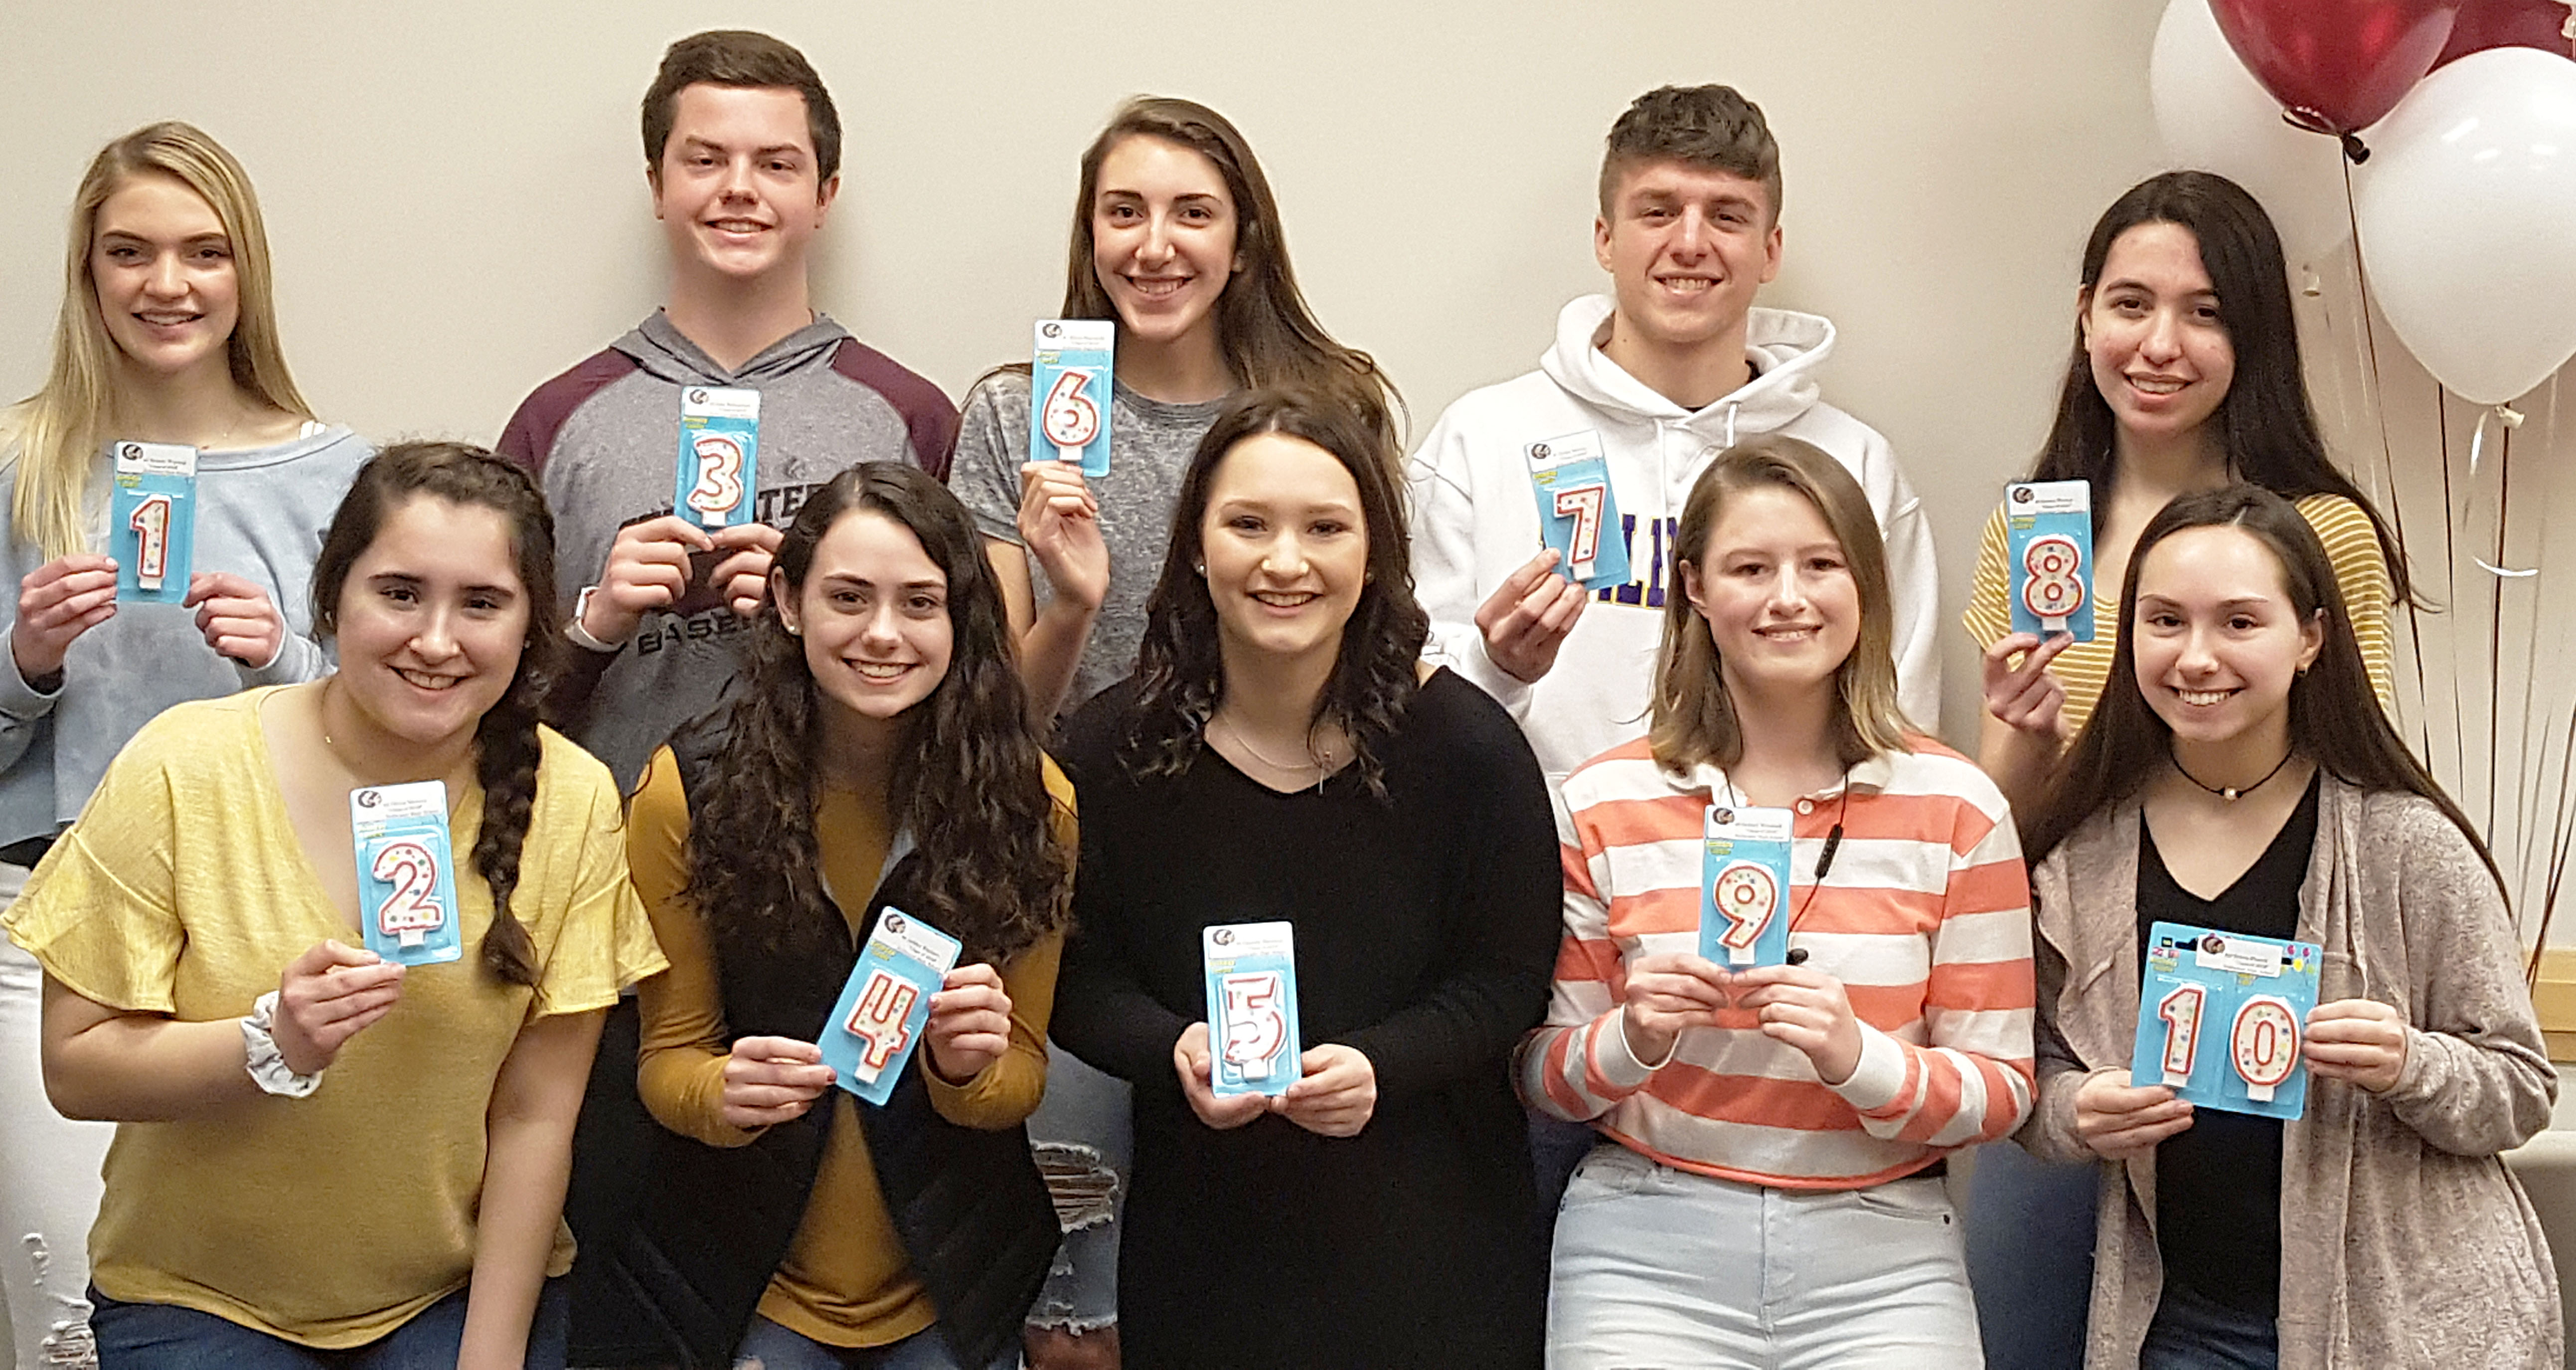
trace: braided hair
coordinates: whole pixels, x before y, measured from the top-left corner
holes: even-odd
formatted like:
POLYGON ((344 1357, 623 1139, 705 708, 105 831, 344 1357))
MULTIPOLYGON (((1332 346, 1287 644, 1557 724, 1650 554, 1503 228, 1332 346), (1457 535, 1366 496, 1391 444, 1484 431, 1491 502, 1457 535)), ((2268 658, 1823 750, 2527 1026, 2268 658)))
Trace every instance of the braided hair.
POLYGON ((498 980, 533 987, 539 978, 534 942, 510 908, 538 785, 540 705, 552 675, 563 612, 555 594, 554 527, 542 495, 527 472, 479 447, 448 441, 413 441, 388 446, 361 468, 325 534, 312 579, 313 621, 325 637, 336 632, 338 607, 349 572, 395 511, 416 496, 499 512, 511 530, 517 570, 529 612, 517 669, 503 697, 483 714, 476 731, 477 778, 484 791, 482 820, 470 861, 491 894, 492 919, 479 951, 482 963, 498 980))

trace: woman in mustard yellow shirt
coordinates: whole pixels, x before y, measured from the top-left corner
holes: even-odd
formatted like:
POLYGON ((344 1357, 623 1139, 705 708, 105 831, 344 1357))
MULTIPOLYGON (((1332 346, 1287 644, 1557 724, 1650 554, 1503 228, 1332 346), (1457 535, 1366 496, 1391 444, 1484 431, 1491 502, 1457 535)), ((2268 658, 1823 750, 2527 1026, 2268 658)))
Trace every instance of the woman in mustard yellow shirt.
POLYGON ((105 1368, 450 1364, 475 1370, 563 1365, 563 1300, 540 1289, 569 1268, 572 1244, 560 1221, 572 1131, 604 1011, 624 985, 663 966, 624 869, 618 796, 604 766, 536 722, 546 649, 557 639, 550 517, 526 475, 476 448, 415 442, 391 447, 362 469, 324 539, 314 576, 315 623, 338 646, 339 670, 322 681, 176 705, 136 735, 7 915, 8 932, 44 965, 43 1063, 48 1094, 65 1114, 118 1122, 91 1244, 95 1335, 105 1368), (362 899, 351 820, 353 790, 422 780, 446 784, 461 961, 405 967, 354 947, 362 899))
POLYGON ((637 883, 674 966, 642 987, 639 1093, 665 1129, 639 1230, 655 1258, 637 1261, 678 1356, 689 1364, 976 1370, 1016 1362, 1020 1326, 1053 1257, 1058 1225, 1021 1125, 1040 1100, 1073 849, 1072 790, 1041 753, 1013 659, 1001 597, 968 513, 936 479, 901 463, 863 463, 810 495, 779 546, 746 677, 732 706, 688 727, 655 754, 632 805, 630 851, 637 883), (922 1040, 883 1107, 839 1090, 817 1044, 862 943, 889 907, 961 940, 965 954, 932 1000, 922 1040))

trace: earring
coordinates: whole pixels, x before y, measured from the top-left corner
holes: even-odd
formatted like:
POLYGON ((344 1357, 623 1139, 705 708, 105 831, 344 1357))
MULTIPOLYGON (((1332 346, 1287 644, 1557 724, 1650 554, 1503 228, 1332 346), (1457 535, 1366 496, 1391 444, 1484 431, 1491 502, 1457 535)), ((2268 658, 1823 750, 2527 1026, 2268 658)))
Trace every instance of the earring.
POLYGON ((791 637, 801 637, 801 629, 796 625, 781 619, 782 626, 791 637))
POLYGON ((1194 563, 1194 572, 1202 577, 1206 576, 1206 567, 1204 562, 1194 563))

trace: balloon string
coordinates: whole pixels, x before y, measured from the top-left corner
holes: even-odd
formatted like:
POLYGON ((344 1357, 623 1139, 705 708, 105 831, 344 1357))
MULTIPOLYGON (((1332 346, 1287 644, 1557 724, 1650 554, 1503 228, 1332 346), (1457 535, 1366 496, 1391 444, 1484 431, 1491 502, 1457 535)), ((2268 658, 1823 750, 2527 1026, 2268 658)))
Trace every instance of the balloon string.
POLYGON ((2294 106, 2283 109, 2281 117, 2285 123, 2300 130, 2334 138, 2339 142, 2343 155, 2349 164, 2360 165, 2369 159, 2372 150, 2353 132, 2340 129, 2323 113, 2307 106, 2294 106))
MULTIPOLYGON (((2354 235, 2353 265, 2358 305, 2356 316, 2365 367, 2361 379, 2368 407, 2377 417, 2388 501, 2387 511, 2401 556, 2411 545, 2406 532, 2403 500, 2394 461, 2375 342, 2368 272, 2362 256, 2351 170, 2348 163, 2341 168, 2346 192, 2348 222, 2354 235)), ((2408 595, 2405 604, 2417 691, 2420 753, 2429 762, 2433 754, 2429 718, 2431 707, 2425 668, 2425 642, 2422 619, 2425 607, 2421 593, 2408 595)), ((2445 557, 2446 583, 2455 594, 2456 584, 2449 581, 2450 561, 2445 557)))
POLYGON ((2518 579, 2537 576, 2538 568, 2512 569, 2501 565, 2505 555, 2506 523, 2509 495, 2509 465, 2511 450, 2511 429, 2519 426, 2524 416, 2501 403, 2481 412, 2474 428, 2470 459, 2470 507, 2464 520, 2472 528, 2478 525, 2481 510, 2491 502, 2495 510, 2494 561, 2473 556, 2474 563, 2495 577, 2518 579), (2492 502, 2487 483, 2480 475, 2482 451, 2486 441, 2490 420, 2499 421, 2504 429, 2503 454, 2497 465, 2492 502))

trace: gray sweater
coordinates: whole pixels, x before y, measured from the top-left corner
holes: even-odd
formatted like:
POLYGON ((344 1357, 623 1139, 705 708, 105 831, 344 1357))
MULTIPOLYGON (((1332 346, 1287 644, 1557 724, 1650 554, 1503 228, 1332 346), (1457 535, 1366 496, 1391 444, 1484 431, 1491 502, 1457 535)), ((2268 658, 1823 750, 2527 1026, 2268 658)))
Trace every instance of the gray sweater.
MULTIPOLYGON (((2433 805, 2411 794, 2361 792, 2327 776, 2295 935, 2325 948, 2320 1002, 2365 997, 2395 1006, 2410 1024, 2403 1075, 2386 1094, 2312 1077, 2305 1117, 2284 1126, 2279 1333, 2282 1370, 2537 1370, 2561 1365, 2561 1311, 2551 1257, 2533 1208, 2500 1156, 2546 1126, 2557 1085, 2520 971, 2516 929, 2493 878, 2463 836, 2433 805)), ((2075 1131, 2075 1094, 2092 1075, 2129 1067, 2140 987, 2135 896, 2141 806, 2134 799, 2092 818, 2036 868, 2039 1106, 2018 1139, 2043 1158, 2096 1160, 2075 1131)), ((2134 1367, 2161 1293, 2153 1155, 2103 1164, 2087 1367, 2134 1367)))
MULTIPOLYGON (((198 467, 192 572, 233 572, 262 587, 282 612, 288 635, 276 660, 257 671, 215 654, 194 624, 196 610, 169 604, 130 603, 71 643, 58 690, 40 694, 22 679, 9 656, 0 660, 0 845, 53 834, 76 818, 115 755, 144 724, 171 705, 257 686, 314 680, 330 670, 330 657, 311 636, 310 581, 323 532, 371 447, 346 428, 309 425, 304 436, 273 447, 201 454, 198 467)), ((17 582, 48 559, 10 529, 0 558, 0 652, 5 652, 14 626, 17 582)), ((20 468, 13 456, 0 466, 0 528, 5 528, 20 468)), ((95 546, 105 546, 106 481, 94 493, 95 546)))
MULTIPOLYGON (((811 491, 857 462, 897 459, 942 475, 955 431, 955 410, 935 386, 863 344, 826 316, 774 343, 733 371, 715 362, 657 311, 633 332, 530 394, 510 421, 496 448, 537 475, 556 519, 559 589, 568 611, 579 590, 597 579, 620 528, 672 512, 681 388, 685 385, 748 387, 762 392, 754 511, 759 521, 784 529, 811 491)), ((609 765, 622 788, 632 789, 651 754, 678 726, 719 702, 737 671, 747 624, 702 582, 670 610, 648 613, 635 638, 611 655, 571 649, 567 676, 552 696, 559 727, 609 765)))

